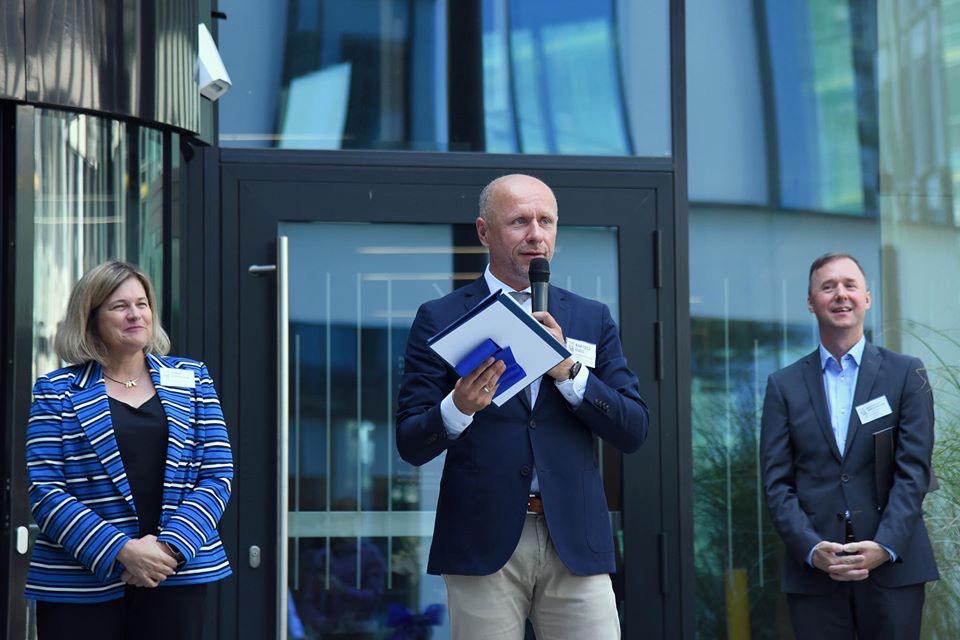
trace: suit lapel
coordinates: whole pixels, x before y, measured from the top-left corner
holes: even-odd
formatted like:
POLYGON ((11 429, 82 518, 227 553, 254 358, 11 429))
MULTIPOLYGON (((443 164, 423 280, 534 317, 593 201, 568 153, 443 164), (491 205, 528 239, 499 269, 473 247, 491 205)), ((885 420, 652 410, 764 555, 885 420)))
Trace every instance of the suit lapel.
POLYGON ((864 347, 850 414, 844 452, 845 457, 848 453, 861 425, 859 416, 856 412, 856 407, 866 403, 870 398, 882 360, 882 356, 878 348, 867 342, 864 347))
POLYGON ((804 359, 803 376, 815 415, 832 454, 840 463, 841 457, 832 428, 827 407, 826 399, 818 349, 804 359))
POLYGON ((78 389, 71 395, 71 401, 81 427, 108 476, 134 513, 136 513, 132 495, 117 444, 112 424, 109 401, 100 363, 92 362, 87 364, 80 377, 74 384, 78 389))
POLYGON ((166 462, 164 476, 163 504, 174 504, 178 502, 179 489, 177 485, 181 484, 183 475, 180 465, 186 446, 187 437, 193 430, 192 422, 194 411, 194 389, 161 386, 160 368, 175 368, 162 357, 150 354, 147 358, 149 366, 149 371, 167 419, 168 429, 168 438, 166 462))
POLYGON ((465 311, 471 310, 482 300, 491 293, 488 288, 485 278, 481 276, 469 284, 463 287, 459 290, 462 294, 465 307, 465 311))

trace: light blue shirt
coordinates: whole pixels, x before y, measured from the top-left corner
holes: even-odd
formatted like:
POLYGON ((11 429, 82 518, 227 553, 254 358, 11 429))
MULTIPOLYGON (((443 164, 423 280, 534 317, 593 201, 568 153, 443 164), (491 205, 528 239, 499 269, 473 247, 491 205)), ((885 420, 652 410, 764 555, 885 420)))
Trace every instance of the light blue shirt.
POLYGON ((841 457, 844 452, 858 375, 866 339, 862 337, 839 361, 820 343, 819 350, 822 375, 832 429, 841 457))
MULTIPOLYGON (((819 350, 822 376, 832 430, 841 456, 843 456, 853 407, 853 402, 860 366, 865 345, 865 336, 860 339, 839 361, 820 343, 819 350)), ((891 562, 895 561, 897 556, 891 549, 881 545, 889 553, 891 562)), ((808 554, 807 561, 811 566, 815 547, 808 554)))

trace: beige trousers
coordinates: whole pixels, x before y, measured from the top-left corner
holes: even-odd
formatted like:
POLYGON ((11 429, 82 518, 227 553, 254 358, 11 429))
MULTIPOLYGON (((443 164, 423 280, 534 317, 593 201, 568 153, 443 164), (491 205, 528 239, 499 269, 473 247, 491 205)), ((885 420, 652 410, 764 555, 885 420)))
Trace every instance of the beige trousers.
POLYGON ((453 640, 523 640, 526 618, 530 618, 538 640, 618 640, 621 635, 620 624, 610 577, 606 574, 587 576, 576 576, 569 571, 556 553, 543 516, 528 514, 517 548, 504 567, 494 574, 483 576, 445 575, 453 640))

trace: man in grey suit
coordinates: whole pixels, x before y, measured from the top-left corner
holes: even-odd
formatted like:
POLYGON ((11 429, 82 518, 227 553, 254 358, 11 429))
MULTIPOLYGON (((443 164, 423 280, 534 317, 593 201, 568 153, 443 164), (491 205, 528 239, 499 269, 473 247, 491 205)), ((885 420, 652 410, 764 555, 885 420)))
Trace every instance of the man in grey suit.
POLYGON ((863 269, 852 255, 830 253, 815 260, 809 271, 808 309, 817 317, 821 343, 816 351, 770 376, 763 408, 761 446, 764 486, 771 520, 787 547, 782 579, 797 639, 919 638, 925 582, 939 578, 922 513, 922 503, 931 481, 931 455, 934 439, 933 397, 921 360, 869 344, 864 338, 864 318, 872 303, 863 269))

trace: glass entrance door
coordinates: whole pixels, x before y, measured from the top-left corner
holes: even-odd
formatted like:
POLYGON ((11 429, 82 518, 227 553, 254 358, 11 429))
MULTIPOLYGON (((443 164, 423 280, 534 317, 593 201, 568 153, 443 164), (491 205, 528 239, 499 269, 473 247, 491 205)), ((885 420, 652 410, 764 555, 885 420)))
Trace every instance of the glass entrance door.
MULTIPOLYGON (((487 263, 486 249, 478 245, 474 222, 479 192, 495 176, 519 170, 513 166, 474 167, 472 156, 452 165, 448 156, 384 153, 323 155, 221 151, 220 163, 223 290, 205 289, 200 305, 211 318, 211 343, 221 348, 219 389, 235 450, 238 481, 222 527, 236 577, 220 584, 220 637, 256 640, 267 637, 392 638, 404 627, 424 627, 435 640, 449 637, 442 580, 425 575, 443 458, 414 469, 395 453, 394 410, 408 332, 418 306, 479 278, 487 263), (276 278, 266 266, 276 262, 278 235, 287 238, 286 277, 276 278), (286 313, 278 323, 277 285, 284 282, 286 313), (282 350, 277 348, 279 330, 287 336, 282 350)), ((606 303, 619 325, 624 350, 655 424, 641 450, 629 456, 596 441, 621 564, 614 576, 615 591, 622 605, 625 638, 641 632, 657 638, 677 635, 684 592, 679 472, 673 330, 674 289, 671 182, 663 172, 596 171, 572 162, 567 169, 528 169, 553 187, 560 204, 560 221, 551 284, 606 303)))
MULTIPOLYGON (((431 224, 356 224, 297 222, 278 224, 278 234, 286 239, 286 313, 279 316, 286 329, 286 357, 277 359, 286 374, 287 412, 285 421, 286 463, 276 466, 285 492, 278 517, 286 530, 286 558, 281 557, 278 603, 286 602, 287 638, 449 638, 449 628, 443 579, 425 574, 444 455, 416 469, 399 459, 394 442, 394 413, 408 331, 420 304, 446 294, 482 275, 488 258, 471 225, 431 224)), ((553 263, 552 283, 607 304, 619 320, 618 233, 614 227, 563 226, 553 263)), ((621 455, 597 440, 615 532, 621 532, 621 455)))

